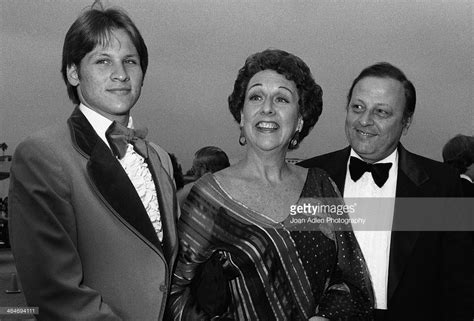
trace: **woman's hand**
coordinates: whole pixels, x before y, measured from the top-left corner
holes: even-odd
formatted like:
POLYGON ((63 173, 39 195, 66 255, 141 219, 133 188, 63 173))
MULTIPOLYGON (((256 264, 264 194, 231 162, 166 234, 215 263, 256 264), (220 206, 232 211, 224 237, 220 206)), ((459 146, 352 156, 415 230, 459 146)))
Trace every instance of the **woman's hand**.
POLYGON ((308 321, 329 321, 329 319, 323 317, 317 316, 313 316, 315 317, 311 317, 308 321))

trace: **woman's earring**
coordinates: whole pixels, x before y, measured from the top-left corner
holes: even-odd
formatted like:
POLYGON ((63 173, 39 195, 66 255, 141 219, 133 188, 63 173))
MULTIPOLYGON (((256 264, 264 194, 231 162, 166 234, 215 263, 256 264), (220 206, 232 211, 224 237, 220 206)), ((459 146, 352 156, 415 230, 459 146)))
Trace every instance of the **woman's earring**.
POLYGON ((296 131, 293 137, 290 142, 291 147, 293 148, 291 149, 295 149, 298 146, 299 142, 299 131, 296 131))
POLYGON ((239 140, 239 144, 242 146, 246 145, 246 138, 243 132, 243 127, 240 127, 240 133, 239 140))

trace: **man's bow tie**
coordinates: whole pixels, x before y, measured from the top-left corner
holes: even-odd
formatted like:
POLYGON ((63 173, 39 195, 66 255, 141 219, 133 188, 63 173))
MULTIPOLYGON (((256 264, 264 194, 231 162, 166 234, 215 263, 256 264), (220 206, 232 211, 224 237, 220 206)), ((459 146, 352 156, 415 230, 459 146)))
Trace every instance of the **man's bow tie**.
POLYGON ((127 144, 132 144, 135 151, 143 157, 148 159, 148 152, 146 142, 143 140, 146 136, 148 132, 146 128, 140 129, 134 129, 128 128, 119 123, 115 121, 110 125, 106 132, 106 137, 115 156, 121 159, 125 156, 127 148, 127 144))
POLYGON ((349 167, 350 174, 353 181, 355 182, 366 172, 371 172, 373 179, 377 186, 382 187, 385 183, 388 178, 390 169, 393 163, 384 163, 370 164, 363 161, 355 157, 351 157, 349 167))

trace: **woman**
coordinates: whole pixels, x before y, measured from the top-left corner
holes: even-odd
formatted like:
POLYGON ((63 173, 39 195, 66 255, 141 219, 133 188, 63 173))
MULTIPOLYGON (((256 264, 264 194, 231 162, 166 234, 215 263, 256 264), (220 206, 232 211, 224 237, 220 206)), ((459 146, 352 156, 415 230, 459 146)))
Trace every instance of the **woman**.
POLYGON ((337 189, 324 171, 317 169, 306 169, 284 162, 288 149, 295 149, 315 124, 322 110, 322 90, 315 82, 308 67, 300 58, 280 50, 266 50, 249 57, 240 71, 228 100, 231 113, 240 125, 240 144, 246 146, 246 155, 236 164, 216 173, 203 176, 193 188, 183 208, 180 224, 180 253, 170 296, 170 311, 175 319, 186 320, 209 319, 217 315, 233 320, 334 320, 352 317, 364 320, 371 318, 372 292, 365 264, 352 232, 335 232, 337 226, 323 224, 306 231, 287 228, 291 206, 317 201, 335 205, 343 204, 337 189), (203 295, 192 286, 194 276, 214 253, 221 253, 230 299, 228 303, 224 301, 226 292, 222 291, 214 305, 202 310, 203 295))

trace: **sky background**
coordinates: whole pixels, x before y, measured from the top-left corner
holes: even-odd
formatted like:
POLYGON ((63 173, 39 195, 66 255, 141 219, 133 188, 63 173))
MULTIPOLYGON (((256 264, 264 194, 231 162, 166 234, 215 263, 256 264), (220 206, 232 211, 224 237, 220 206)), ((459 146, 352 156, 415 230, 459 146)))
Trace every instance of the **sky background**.
MULTIPOLYGON (((402 142, 411 151, 439 160, 444 142, 458 133, 474 135, 473 80, 473 1, 455 0, 445 1, 343 0, 278 0, 177 0, 173 1, 143 0, 102 1, 107 6, 118 6, 126 10, 139 28, 148 46, 150 62, 140 100, 131 112, 135 123, 149 128, 148 138, 176 155, 185 173, 191 165, 194 152, 203 146, 214 145, 223 149, 234 162, 245 150, 238 144, 239 130, 227 107, 227 97, 231 93, 238 70, 250 54, 272 47, 286 50, 302 58, 309 66, 317 83, 323 88, 323 112, 314 129, 297 150, 290 153, 289 157, 305 158, 343 148, 347 143, 344 132, 346 94, 353 80, 364 67, 380 61, 387 61, 401 68, 416 87, 418 99, 413 123, 402 142)), ((80 12, 93 2, 80 0, 0 0, 0 141, 9 144, 6 154, 12 154, 18 143, 32 132, 57 122, 65 122, 74 108, 68 97, 60 72, 62 47, 65 34, 80 12)))

